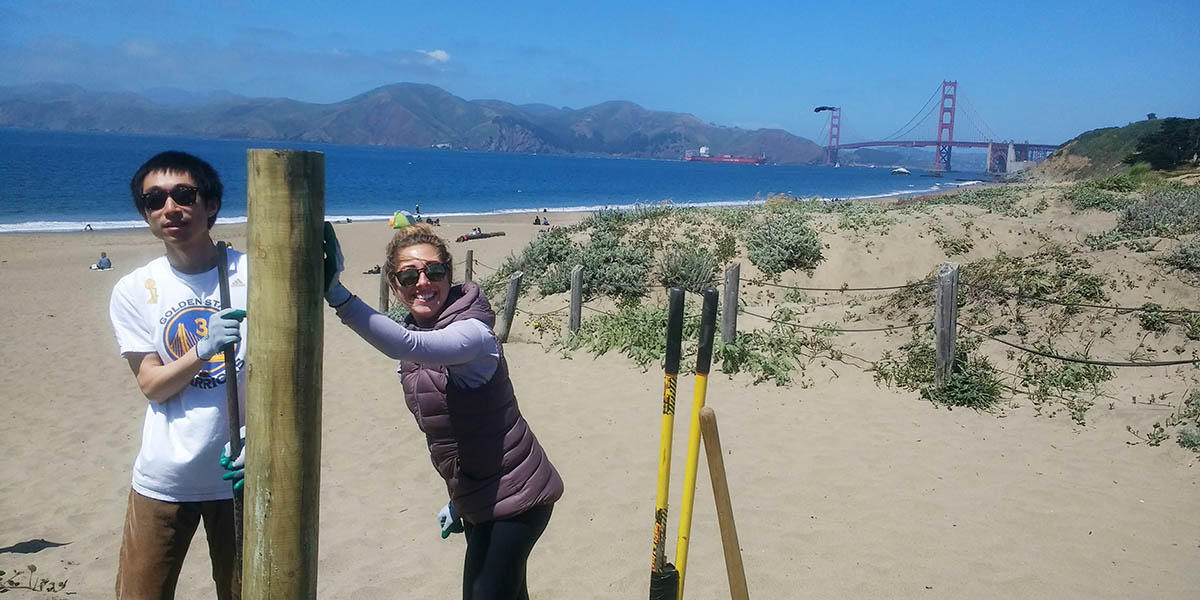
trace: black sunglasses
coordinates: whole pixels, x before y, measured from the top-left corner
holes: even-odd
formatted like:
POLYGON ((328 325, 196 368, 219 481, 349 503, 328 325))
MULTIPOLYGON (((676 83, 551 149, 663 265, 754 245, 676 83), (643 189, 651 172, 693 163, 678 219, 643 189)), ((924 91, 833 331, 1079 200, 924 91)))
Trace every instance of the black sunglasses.
POLYGON ((151 211, 158 210, 164 207, 168 197, 172 198, 177 205, 182 206, 191 206, 196 202, 198 195, 198 188, 188 185, 182 184, 178 184, 168 191, 156 187, 147 192, 144 192, 141 197, 146 206, 147 210, 151 211))
POLYGON ((405 268, 395 272, 392 275, 397 284, 403 287, 408 287, 418 284, 420 273, 424 272, 427 278, 431 282, 438 282, 444 280, 448 274, 448 270, 445 264, 438 262, 427 263, 424 268, 405 268))

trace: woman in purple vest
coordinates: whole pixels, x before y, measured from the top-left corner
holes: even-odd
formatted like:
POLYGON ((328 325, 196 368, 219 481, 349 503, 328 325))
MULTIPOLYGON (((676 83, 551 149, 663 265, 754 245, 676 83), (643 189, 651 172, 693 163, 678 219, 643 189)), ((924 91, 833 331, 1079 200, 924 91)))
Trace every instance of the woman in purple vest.
POLYGON ((493 331, 494 314, 485 295, 474 282, 452 285, 452 259, 445 242, 425 223, 399 229, 388 246, 385 266, 393 291, 410 312, 402 325, 370 308, 341 285, 342 256, 331 224, 325 223, 326 299, 342 321, 380 352, 400 361, 399 372, 406 403, 427 440, 433 465, 446 482, 450 500, 437 515, 443 538, 454 532, 464 531, 467 542, 463 579, 464 600, 527 599, 526 566, 528 555, 549 521, 554 503, 563 493, 563 482, 519 411, 502 348, 493 331))

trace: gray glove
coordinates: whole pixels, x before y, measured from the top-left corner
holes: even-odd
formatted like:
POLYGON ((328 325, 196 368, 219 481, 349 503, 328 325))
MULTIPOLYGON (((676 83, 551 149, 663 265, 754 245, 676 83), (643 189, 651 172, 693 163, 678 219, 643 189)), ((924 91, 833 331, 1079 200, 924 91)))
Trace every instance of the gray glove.
POLYGON ((206 325, 208 332, 206 336, 200 339, 196 346, 198 356, 203 360, 207 361, 217 354, 223 351, 226 346, 240 342, 240 323, 246 316, 246 312, 243 310, 230 308, 221 310, 209 317, 206 325))
POLYGON ((460 533, 464 531, 464 527, 461 519, 451 503, 449 501, 439 512, 437 516, 442 538, 445 539, 452 533, 460 533))
POLYGON ((351 293, 340 281, 340 274, 344 268, 344 261, 337 238, 331 223, 325 221, 323 242, 324 260, 325 298, 330 307, 339 307, 350 299, 351 293))

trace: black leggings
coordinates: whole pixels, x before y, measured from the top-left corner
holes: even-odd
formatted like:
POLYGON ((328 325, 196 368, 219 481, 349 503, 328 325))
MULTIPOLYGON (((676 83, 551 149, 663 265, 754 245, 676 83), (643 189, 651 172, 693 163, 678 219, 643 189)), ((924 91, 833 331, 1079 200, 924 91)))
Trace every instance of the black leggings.
POLYGON ((554 505, 537 506, 513 517, 472 525, 464 520, 464 529, 467 545, 463 576, 463 600, 529 600, 526 582, 526 565, 529 554, 547 525, 554 505))

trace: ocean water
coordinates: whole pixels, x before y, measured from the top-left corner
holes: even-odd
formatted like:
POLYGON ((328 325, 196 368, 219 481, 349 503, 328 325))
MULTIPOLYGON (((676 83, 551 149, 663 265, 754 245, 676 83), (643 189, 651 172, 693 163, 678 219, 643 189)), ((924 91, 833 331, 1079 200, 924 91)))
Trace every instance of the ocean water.
POLYGON ((218 223, 244 222, 246 213, 246 149, 255 148, 316 150, 325 153, 327 219, 384 220, 396 210, 413 211, 418 204, 422 215, 445 216, 536 211, 583 211, 668 202, 684 205, 738 205, 759 202, 776 193, 839 199, 895 196, 927 192, 978 182, 982 174, 954 173, 942 179, 922 178, 918 169, 910 177, 892 176, 888 168, 833 168, 812 166, 693 163, 677 161, 472 152, 271 141, 221 140, 184 137, 52 132, 0 129, 0 232, 79 231, 87 224, 98 230, 143 227, 130 199, 129 178, 139 165, 155 153, 169 149, 190 152, 210 162, 220 172, 226 190, 218 223))

